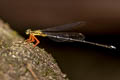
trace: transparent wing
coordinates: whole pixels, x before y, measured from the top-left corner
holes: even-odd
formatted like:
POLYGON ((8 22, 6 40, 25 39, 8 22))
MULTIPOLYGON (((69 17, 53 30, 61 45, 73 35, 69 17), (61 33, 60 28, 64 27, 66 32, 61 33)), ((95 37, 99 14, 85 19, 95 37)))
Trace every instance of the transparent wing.
POLYGON ((72 42, 74 41, 70 39, 84 40, 85 38, 85 36, 81 33, 69 32, 70 33, 66 32, 56 32, 58 33, 54 32, 49 32, 44 34, 47 34, 50 39, 55 41, 58 42, 72 42))
POLYGON ((48 37, 52 40, 53 40, 57 42, 67 42, 65 41, 69 42, 78 41, 76 42, 81 42, 89 44, 98 46, 111 49, 116 49, 116 47, 112 45, 108 46, 110 45, 106 45, 92 42, 87 41, 83 40, 86 38, 85 37, 82 33, 78 33, 68 32, 70 33, 66 32, 56 32, 58 33, 54 32, 44 32, 45 35, 46 33, 48 37))
POLYGON ((69 24, 62 25, 50 28, 44 29, 41 31, 63 31, 75 29, 81 27, 85 25, 85 22, 83 21, 79 21, 81 22, 77 22, 69 24))

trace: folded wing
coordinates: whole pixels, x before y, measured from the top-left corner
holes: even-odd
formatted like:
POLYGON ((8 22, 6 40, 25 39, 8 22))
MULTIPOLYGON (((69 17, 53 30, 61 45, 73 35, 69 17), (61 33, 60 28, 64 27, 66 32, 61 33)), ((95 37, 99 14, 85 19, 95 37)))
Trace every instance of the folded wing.
POLYGON ((58 42, 73 42, 75 41, 70 39, 80 40, 84 40, 85 38, 85 37, 82 33, 68 32, 56 32, 58 33, 52 32, 48 32, 50 33, 46 33, 49 39, 50 37, 50 39, 55 41, 58 42))
POLYGON ((41 30, 44 31, 68 31, 74 29, 76 29, 85 25, 86 23, 83 21, 79 21, 81 22, 77 22, 69 24, 62 25, 58 26, 45 29, 41 30))

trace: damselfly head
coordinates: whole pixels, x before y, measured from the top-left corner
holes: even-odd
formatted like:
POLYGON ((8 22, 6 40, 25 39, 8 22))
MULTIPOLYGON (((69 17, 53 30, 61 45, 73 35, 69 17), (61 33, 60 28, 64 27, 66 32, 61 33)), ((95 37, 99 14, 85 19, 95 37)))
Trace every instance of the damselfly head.
POLYGON ((31 29, 27 29, 26 32, 27 35, 31 33, 31 29))

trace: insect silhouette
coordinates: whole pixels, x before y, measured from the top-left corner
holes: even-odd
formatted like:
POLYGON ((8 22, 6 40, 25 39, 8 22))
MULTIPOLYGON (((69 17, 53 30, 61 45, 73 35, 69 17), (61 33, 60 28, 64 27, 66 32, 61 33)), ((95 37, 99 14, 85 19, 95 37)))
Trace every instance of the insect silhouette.
POLYGON ((33 42, 37 41, 36 42, 36 44, 32 47, 36 47, 40 42, 36 37, 37 36, 47 37, 51 39, 52 40, 56 41, 57 42, 80 42, 94 45, 106 48, 112 49, 116 49, 116 47, 112 45, 108 45, 102 44, 97 43, 88 41, 85 40, 85 36, 81 33, 75 32, 66 32, 66 30, 69 30, 74 28, 76 28, 74 27, 79 25, 80 28, 82 26, 86 23, 84 22, 80 21, 82 22, 77 22, 69 24, 67 24, 63 25, 50 28, 48 28, 40 30, 34 30, 28 29, 26 30, 26 34, 29 35, 29 39, 26 40, 30 43, 33 42))

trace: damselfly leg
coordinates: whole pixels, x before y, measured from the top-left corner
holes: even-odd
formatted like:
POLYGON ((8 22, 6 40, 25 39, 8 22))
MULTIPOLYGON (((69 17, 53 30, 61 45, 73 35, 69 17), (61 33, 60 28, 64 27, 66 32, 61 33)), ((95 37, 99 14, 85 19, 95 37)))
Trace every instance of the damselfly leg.
POLYGON ((36 42, 36 44, 32 47, 36 47, 40 42, 34 35, 30 34, 29 39, 27 39, 28 44, 29 43, 37 41, 36 42))

